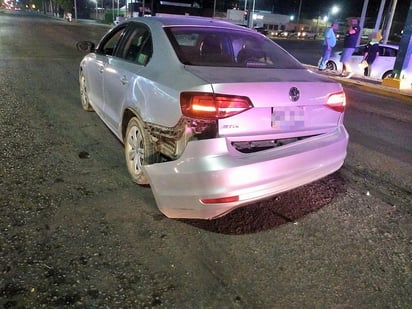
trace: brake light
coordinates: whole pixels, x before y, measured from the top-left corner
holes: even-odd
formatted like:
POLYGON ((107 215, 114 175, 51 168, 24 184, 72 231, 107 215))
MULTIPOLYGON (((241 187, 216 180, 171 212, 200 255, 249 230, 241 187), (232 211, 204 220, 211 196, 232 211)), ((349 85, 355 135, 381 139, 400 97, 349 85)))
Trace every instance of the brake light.
POLYGON ((346 97, 344 92, 343 91, 341 92, 332 94, 328 97, 327 102, 327 106, 332 109, 338 112, 344 112, 346 104, 346 97))
POLYGON ((182 114, 187 117, 199 119, 220 119, 230 117, 243 112, 253 107, 253 105, 249 98, 241 96, 196 92, 183 92, 180 96, 180 102, 182 114))

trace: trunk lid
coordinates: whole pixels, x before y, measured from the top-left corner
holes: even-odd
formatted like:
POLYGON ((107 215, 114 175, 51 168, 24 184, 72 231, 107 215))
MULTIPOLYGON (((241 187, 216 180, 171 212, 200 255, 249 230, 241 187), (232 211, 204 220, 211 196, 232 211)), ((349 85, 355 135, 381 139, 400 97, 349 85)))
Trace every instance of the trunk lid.
POLYGON ((243 96, 249 97, 253 104, 253 108, 235 116, 219 120, 218 127, 220 136, 244 137, 249 136, 254 139, 258 134, 263 138, 273 138, 274 134, 282 138, 306 136, 329 132, 337 127, 342 120, 342 113, 332 109, 326 104, 330 95, 342 91, 342 86, 338 83, 305 69, 279 70, 275 69, 243 68, 219 68, 217 73, 214 67, 191 67, 187 69, 211 84, 215 93, 243 96))

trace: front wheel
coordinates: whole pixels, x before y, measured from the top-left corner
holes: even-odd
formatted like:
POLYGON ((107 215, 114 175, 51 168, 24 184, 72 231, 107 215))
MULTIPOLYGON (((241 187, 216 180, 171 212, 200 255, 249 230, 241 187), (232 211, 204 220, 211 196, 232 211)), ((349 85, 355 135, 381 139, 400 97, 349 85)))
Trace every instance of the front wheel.
POLYGON ((143 166, 157 162, 158 154, 155 150, 154 144, 150 141, 150 137, 145 130, 141 120, 136 117, 132 117, 129 122, 126 131, 125 139, 124 143, 125 147, 125 157, 128 170, 134 182, 135 182, 141 185, 147 185, 149 182, 143 171, 143 166))
POLYGON ((93 107, 90 104, 87 92, 87 90, 85 78, 83 71, 80 71, 79 81, 80 83, 80 93, 82 108, 87 111, 93 111, 93 107))

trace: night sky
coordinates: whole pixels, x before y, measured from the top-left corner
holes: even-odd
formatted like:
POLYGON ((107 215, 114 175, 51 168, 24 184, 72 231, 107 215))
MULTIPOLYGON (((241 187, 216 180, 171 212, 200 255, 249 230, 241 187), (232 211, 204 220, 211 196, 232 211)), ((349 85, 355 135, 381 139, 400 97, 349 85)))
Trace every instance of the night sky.
MULTIPOLYGON (((341 9, 335 19, 343 20, 349 17, 361 17, 364 0, 255 0, 255 10, 267 11, 273 13, 298 16, 299 7, 300 1, 302 1, 301 14, 301 19, 311 19, 326 15, 335 4, 341 9)), ((407 14, 412 0, 397 0, 397 4, 395 13, 394 20, 403 23, 406 19, 407 14)), ((245 4, 245 0, 216 0, 217 10, 224 12, 228 9, 236 7, 243 9, 245 4)), ((374 19, 378 14, 380 5, 382 0, 369 0, 368 8, 366 16, 374 19)), ((192 0, 203 4, 205 8, 213 8, 214 0, 192 0)), ((77 0, 78 6, 81 10, 91 4, 90 0, 77 0)), ((392 0, 386 0, 385 10, 384 13, 388 13, 392 0)), ((248 9, 251 9, 253 0, 247 0, 248 9)), ((111 5, 112 0, 101 0, 103 1, 111 5)), ((120 3, 124 4, 126 0, 120 0, 120 3)), ((143 0, 127 0, 134 2, 143 0)), ((84 14, 88 15, 88 11, 84 14)), ((182 3, 184 0, 180 0, 182 3)))
MULTIPOLYGON (((344 18, 352 16, 361 16, 364 0, 302 0, 301 15, 302 18, 314 18, 319 15, 322 16, 327 14, 327 13, 333 5, 337 5, 340 9, 339 17, 343 17, 344 18)), ((256 0, 256 9, 266 10, 281 14, 294 15, 298 14, 300 0, 256 0)), ((410 0, 398 0, 396 10, 397 15, 401 18, 405 18, 410 4, 410 0)), ((381 2, 381 0, 369 0, 367 16, 377 16, 381 2)), ((386 0, 386 9, 391 5, 391 0, 386 0)))

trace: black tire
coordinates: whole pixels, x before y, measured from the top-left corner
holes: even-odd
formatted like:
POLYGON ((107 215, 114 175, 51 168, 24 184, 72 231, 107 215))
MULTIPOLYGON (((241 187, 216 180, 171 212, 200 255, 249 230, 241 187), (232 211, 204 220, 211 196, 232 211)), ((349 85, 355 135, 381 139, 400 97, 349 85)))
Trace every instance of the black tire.
POLYGON ((337 71, 337 67, 335 63, 331 61, 328 61, 326 64, 326 69, 332 71, 337 71))
POLYGON ((146 131, 141 120, 137 117, 132 117, 128 123, 124 140, 125 154, 126 163, 128 171, 132 178, 132 180, 140 185, 146 185, 150 183, 143 171, 143 166, 146 165, 158 162, 158 154, 155 150, 155 145, 151 142, 149 134, 146 131))
POLYGON ((391 70, 386 72, 385 72, 382 77, 382 81, 383 80, 387 78, 392 77, 393 73, 393 71, 391 70))
POLYGON ((93 107, 91 106, 88 98, 87 89, 86 85, 85 78, 83 71, 80 71, 79 81, 80 85, 80 94, 82 107, 85 111, 89 111, 89 112, 93 111, 93 107))

